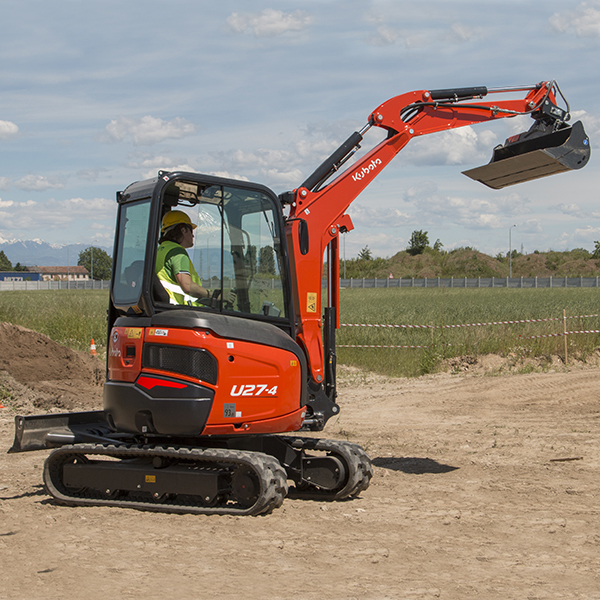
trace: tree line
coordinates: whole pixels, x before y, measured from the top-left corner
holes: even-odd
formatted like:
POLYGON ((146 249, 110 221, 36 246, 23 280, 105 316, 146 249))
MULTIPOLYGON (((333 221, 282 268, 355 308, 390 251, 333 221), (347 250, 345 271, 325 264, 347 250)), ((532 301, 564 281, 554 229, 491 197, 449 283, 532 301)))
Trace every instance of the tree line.
POLYGON ((509 253, 498 253, 495 257, 484 254, 469 246, 446 251, 439 238, 431 245, 428 232, 423 230, 414 230, 411 235, 407 247, 390 258, 375 257, 369 247, 365 246, 354 259, 340 261, 340 273, 343 278, 370 278, 477 277, 522 277, 549 276, 588 277, 600 275, 600 241, 594 241, 595 247, 591 252, 580 247, 569 251, 553 251, 541 252, 537 250, 526 255, 514 249, 509 253))

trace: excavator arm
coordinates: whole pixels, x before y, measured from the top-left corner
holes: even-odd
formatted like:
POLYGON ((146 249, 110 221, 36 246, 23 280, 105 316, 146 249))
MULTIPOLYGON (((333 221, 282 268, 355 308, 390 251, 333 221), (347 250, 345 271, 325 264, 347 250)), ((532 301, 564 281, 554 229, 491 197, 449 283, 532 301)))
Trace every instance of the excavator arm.
POLYGON ((323 385, 331 400, 335 399, 335 368, 330 368, 335 359, 335 344, 331 333, 338 327, 339 265, 338 234, 354 229, 346 210, 352 202, 399 152, 415 137, 519 115, 530 115, 535 122, 529 131, 509 139, 503 146, 497 148, 489 165, 465 173, 471 177, 495 189, 559 172, 583 167, 587 163, 590 153, 589 141, 580 122, 571 127, 567 124, 570 110, 557 107, 557 95, 562 95, 555 81, 547 81, 532 86, 489 90, 485 87, 414 91, 397 96, 380 105, 369 116, 367 125, 350 136, 298 189, 281 195, 282 202, 291 204, 286 224, 297 324, 297 341, 306 349, 313 386, 323 385), (387 137, 341 174, 329 181, 360 147, 364 135, 372 126, 387 130, 387 137), (322 319, 321 294, 324 255, 327 250, 328 262, 328 309, 322 319), (524 97, 486 102, 483 98, 498 95, 502 97, 523 93, 524 97), (324 330, 327 345, 323 349, 324 330))

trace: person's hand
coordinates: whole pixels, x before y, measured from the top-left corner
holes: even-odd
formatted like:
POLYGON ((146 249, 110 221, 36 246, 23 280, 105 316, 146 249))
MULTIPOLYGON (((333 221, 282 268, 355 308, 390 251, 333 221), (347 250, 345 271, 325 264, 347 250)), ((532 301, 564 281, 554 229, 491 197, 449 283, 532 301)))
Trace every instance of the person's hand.
POLYGON ((237 299, 237 294, 236 290, 232 288, 229 292, 226 299, 225 297, 224 299, 224 303, 228 309, 233 309, 236 301, 237 299))

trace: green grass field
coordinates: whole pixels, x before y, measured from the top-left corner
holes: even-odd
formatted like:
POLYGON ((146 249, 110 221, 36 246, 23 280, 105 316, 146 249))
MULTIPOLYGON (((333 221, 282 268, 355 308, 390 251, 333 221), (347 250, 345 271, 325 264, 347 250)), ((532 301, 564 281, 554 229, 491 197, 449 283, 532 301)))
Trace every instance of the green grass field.
MULTIPOLYGON (((337 345, 371 345, 422 346, 426 348, 338 348, 338 362, 394 376, 415 376, 436 371, 443 359, 464 355, 479 355, 491 353, 529 357, 546 357, 564 354, 564 337, 524 339, 528 337, 561 333, 563 329, 563 309, 569 317, 600 314, 600 291, 592 288, 524 289, 507 289, 392 288, 388 289, 341 289, 340 323, 441 326, 533 319, 559 319, 540 323, 506 324, 454 328, 394 329, 354 327, 341 327, 337 336, 337 345)), ((108 291, 74 290, 51 291, 6 291, 0 293, 0 320, 34 329, 71 348, 87 351, 93 337, 100 355, 105 350, 108 291)), ((568 335, 568 356, 584 360, 600 346, 600 333, 568 335)), ((567 331, 600 330, 600 318, 567 318, 567 331)))
POLYGON ((89 350, 91 339, 95 340, 99 355, 105 350, 107 333, 106 317, 109 295, 107 290, 43 290, 39 291, 0 291, 0 322, 7 322, 26 327, 47 335, 56 342, 74 349, 85 351, 89 350))
MULTIPOLYGON (((428 346, 420 349, 338 348, 338 362, 396 376, 412 376, 434 372, 443 359, 463 355, 478 355, 491 353, 529 357, 548 357, 552 355, 564 355, 564 337, 553 337, 530 339, 525 337, 561 333, 563 329, 563 309, 569 317, 600 313, 600 292, 595 289, 576 288, 542 289, 422 289, 409 288, 405 289, 341 289, 340 323, 356 323, 441 326, 535 319, 561 319, 547 322, 434 329, 394 329, 341 327, 337 336, 337 345, 369 345, 428 346)), ((600 334, 573 334, 568 337, 568 356, 584 359, 600 345, 600 334)), ((600 317, 580 319, 567 318, 567 331, 600 329, 600 317)))

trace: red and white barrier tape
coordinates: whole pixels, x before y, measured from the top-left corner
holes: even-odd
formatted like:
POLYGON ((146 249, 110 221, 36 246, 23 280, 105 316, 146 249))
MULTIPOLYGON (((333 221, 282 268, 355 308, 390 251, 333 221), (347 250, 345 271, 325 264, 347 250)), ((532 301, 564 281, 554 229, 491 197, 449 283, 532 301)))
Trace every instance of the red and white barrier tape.
MULTIPOLYGON (((494 325, 515 324, 558 321, 562 321, 563 317, 558 318, 536 319, 515 320, 492 322, 475 323, 467 324, 445 325, 409 325, 387 324, 340 324, 340 327, 361 327, 380 328, 433 329, 458 328, 494 325)), ((569 316, 568 319, 599 317, 600 315, 569 316)))
POLYGON ((591 333, 600 333, 600 330, 580 330, 578 331, 570 331, 561 333, 532 336, 519 336, 520 339, 534 339, 539 338, 558 337, 562 337, 568 335, 574 334, 591 333))
POLYGON ((407 345, 340 345, 336 344, 336 348, 428 348, 432 346, 407 345))
MULTIPOLYGON (((421 349, 439 346, 452 346, 452 344, 437 344, 421 346, 423 345, 348 345, 336 344, 336 348, 395 348, 399 349, 412 348, 417 348, 421 349)), ((563 333, 548 334, 533 336, 523 336, 519 335, 519 339, 532 339, 556 337, 562 337, 567 335, 576 334, 600 333, 600 330, 579 330, 577 331, 571 331, 563 333)))

